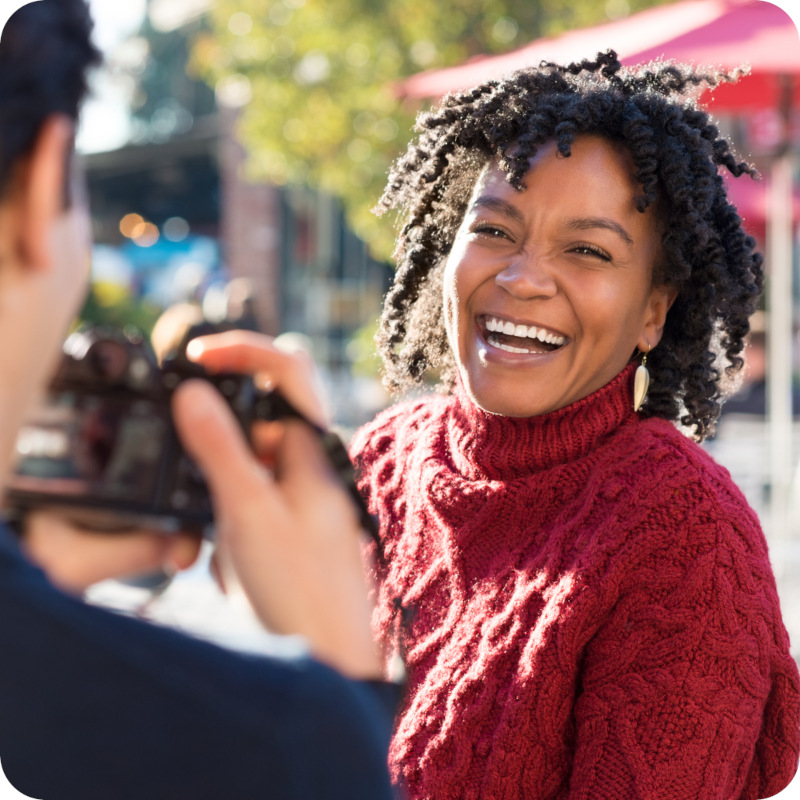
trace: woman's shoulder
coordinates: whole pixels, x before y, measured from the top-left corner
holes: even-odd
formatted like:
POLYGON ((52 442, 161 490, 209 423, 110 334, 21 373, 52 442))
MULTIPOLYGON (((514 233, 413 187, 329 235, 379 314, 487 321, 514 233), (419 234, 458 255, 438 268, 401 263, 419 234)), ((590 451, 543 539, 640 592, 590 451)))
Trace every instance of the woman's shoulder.
POLYGON ((652 466, 642 471, 644 475, 650 475, 659 480, 666 478, 692 480, 707 484, 710 491, 733 492, 738 495, 738 490, 727 469, 713 459, 710 453, 684 433, 672 422, 659 418, 639 419, 636 424, 623 427, 619 433, 615 445, 621 452, 628 455, 632 463, 639 464, 645 460, 652 466))
POLYGON ((601 510, 613 509, 619 535, 603 538, 614 557, 603 560, 602 585, 631 598, 643 598, 654 607, 720 609, 721 605, 749 607, 770 632, 769 636, 784 636, 768 545, 757 516, 727 471, 700 446, 666 420, 650 419, 640 421, 619 434, 631 442, 618 442, 616 464, 610 460, 597 466, 603 471, 603 484, 596 497, 601 510))
POLYGON ((730 527, 756 538, 760 550, 763 536, 757 516, 725 467, 716 462, 704 448, 684 434, 671 422, 658 418, 642 419, 620 431, 616 441, 609 450, 614 460, 603 469, 622 472, 621 478, 635 486, 640 505, 657 513, 659 507, 667 509, 675 521, 708 527, 709 533, 730 527))

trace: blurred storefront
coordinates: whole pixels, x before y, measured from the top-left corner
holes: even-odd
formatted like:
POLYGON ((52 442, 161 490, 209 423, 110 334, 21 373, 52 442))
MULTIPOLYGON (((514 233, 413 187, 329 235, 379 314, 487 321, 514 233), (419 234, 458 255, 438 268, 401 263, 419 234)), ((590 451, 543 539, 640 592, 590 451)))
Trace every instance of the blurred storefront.
POLYGON ((251 306, 259 329, 274 336, 289 331, 301 334, 323 372, 341 423, 349 427, 359 424, 386 402, 374 376, 365 381, 353 375, 352 364, 358 357, 353 342, 376 321, 392 274, 389 265, 373 260, 365 244, 348 229, 340 203, 336 199, 304 187, 274 187, 245 178, 245 153, 235 137, 236 110, 217 106, 213 91, 185 74, 186 42, 201 22, 194 18, 163 34, 143 26, 139 44, 126 44, 129 51, 145 54, 142 63, 129 68, 140 73, 138 92, 143 95, 130 143, 112 151, 87 154, 83 158, 92 206, 95 246, 93 271, 98 284, 116 284, 110 295, 120 292, 158 309, 187 299, 217 307, 227 282, 235 278, 251 288, 251 306))

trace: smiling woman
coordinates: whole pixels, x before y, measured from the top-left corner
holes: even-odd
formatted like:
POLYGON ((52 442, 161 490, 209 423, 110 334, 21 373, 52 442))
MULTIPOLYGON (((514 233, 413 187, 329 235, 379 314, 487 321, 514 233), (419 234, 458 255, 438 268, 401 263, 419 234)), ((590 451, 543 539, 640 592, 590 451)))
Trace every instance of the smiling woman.
POLYGON ((381 203, 402 213, 395 284, 387 297, 379 340, 392 388, 411 386, 436 368, 442 393, 395 405, 358 433, 353 444, 363 489, 382 526, 377 623, 389 659, 403 655, 410 681, 390 752, 394 778, 413 800, 603 798, 697 800, 767 797, 784 787, 795 772, 800 744, 800 693, 764 539, 756 517, 726 473, 695 444, 713 429, 726 388, 742 365, 740 354, 762 284, 762 259, 727 199, 719 170, 752 175, 689 97, 698 84, 726 80, 664 63, 625 73, 612 52, 570 67, 542 65, 448 98, 417 123, 421 135, 395 167, 381 203))

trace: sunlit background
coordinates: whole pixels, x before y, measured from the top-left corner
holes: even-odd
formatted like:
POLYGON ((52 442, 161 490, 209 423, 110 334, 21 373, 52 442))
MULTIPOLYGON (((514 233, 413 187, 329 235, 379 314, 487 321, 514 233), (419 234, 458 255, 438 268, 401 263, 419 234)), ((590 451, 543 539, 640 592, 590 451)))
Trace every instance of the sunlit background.
MULTIPOLYGON (((84 152, 112 150, 126 143, 130 135, 129 109, 119 89, 109 78, 106 72, 98 74, 94 82, 92 96, 84 105, 82 122, 78 138, 78 148, 84 152)), ((90 0, 89 4, 95 23, 94 43, 107 55, 112 54, 123 39, 133 34, 140 26, 146 12, 146 0, 128 0, 124 4, 110 0, 90 0)))
MULTIPOLYGON (((94 97, 86 103, 78 145, 81 150, 88 152, 114 149, 127 141, 131 133, 128 107, 117 86, 105 76, 97 78, 94 88, 94 97)), ((112 54, 121 41, 137 31, 147 13, 147 0, 127 0, 123 3, 112 0, 88 0, 95 22, 95 42, 107 54, 112 54)), ((213 0, 164 0, 152 4, 156 22, 165 27, 176 26, 211 7, 213 0)), ((797 23, 800 18, 800 0, 778 0, 774 3, 787 12, 797 23)), ((613 14, 615 7, 624 11, 627 6, 626 0, 609 0, 604 4, 613 14)), ((598 0, 598 6, 603 5, 603 0, 598 0)))

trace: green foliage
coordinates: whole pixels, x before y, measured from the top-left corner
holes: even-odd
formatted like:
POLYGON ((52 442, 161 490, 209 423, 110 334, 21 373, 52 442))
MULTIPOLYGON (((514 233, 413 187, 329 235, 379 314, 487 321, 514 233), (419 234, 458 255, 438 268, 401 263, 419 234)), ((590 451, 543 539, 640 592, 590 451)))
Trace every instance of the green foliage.
POLYGON ((248 176, 277 183, 304 182, 343 198, 352 228, 383 258, 390 253, 393 236, 391 225, 369 213, 382 191, 388 167, 408 143, 417 109, 399 102, 392 87, 398 80, 426 69, 457 64, 476 54, 503 52, 540 36, 606 20, 612 15, 654 4, 659 0, 573 0, 569 5, 558 0, 380 0, 217 0, 212 11, 211 30, 196 35, 189 69, 216 87, 219 103, 241 108, 240 135, 249 152, 248 176))
POLYGON ((148 337, 162 310, 157 304, 135 298, 124 289, 110 283, 95 282, 91 286, 83 307, 79 315, 79 322, 99 324, 120 329, 131 324, 148 337))
POLYGON ((375 337, 378 327, 378 320, 375 319, 357 330, 348 342, 347 350, 352 362, 352 374, 356 376, 379 379, 380 375, 381 362, 375 348, 375 337))

